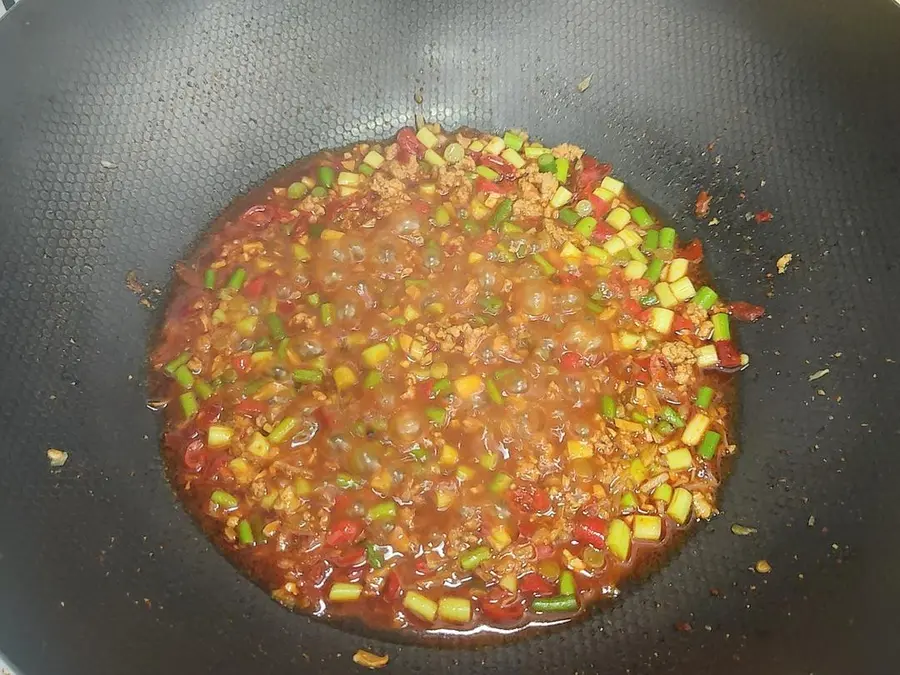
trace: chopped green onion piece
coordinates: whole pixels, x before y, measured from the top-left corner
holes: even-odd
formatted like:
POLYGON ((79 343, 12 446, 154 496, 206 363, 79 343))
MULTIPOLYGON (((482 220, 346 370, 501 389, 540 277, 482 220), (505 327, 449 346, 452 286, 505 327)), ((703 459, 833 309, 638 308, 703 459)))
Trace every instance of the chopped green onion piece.
POLYGON ((271 313, 267 315, 266 319, 271 337, 275 340, 283 340, 286 336, 284 325, 280 317, 276 313, 271 313))
POLYGON ((194 383, 194 390, 199 397, 205 400, 211 397, 213 393, 213 389, 210 384, 205 381, 201 379, 197 378, 194 383))
POLYGON ((633 411, 631 414, 631 419, 636 422, 643 424, 646 424, 650 419, 644 414, 638 411, 633 411))
POLYGON ((555 172, 556 168, 556 159, 551 153, 546 153, 538 157, 538 165, 539 171, 544 173, 555 172))
POLYGON ((336 485, 342 489, 358 489, 362 486, 360 480, 353 476, 347 473, 341 472, 336 477, 336 485))
POLYGON ((664 227, 659 232, 659 247, 663 249, 673 249, 676 239, 676 231, 670 227, 664 227))
POLYGON ((639 302, 642 307, 651 307, 659 304, 659 297, 653 291, 639 298, 639 302))
POLYGON ((444 150, 443 156, 446 161, 451 164, 456 164, 463 160, 465 155, 465 151, 461 144, 453 142, 447 145, 444 150))
POLYGON ((324 376, 321 371, 312 369, 298 369, 293 371, 293 378, 295 382, 303 384, 319 384, 323 382, 324 376))
POLYGON ((574 574, 569 570, 565 570, 561 572, 559 581, 560 595, 563 596, 575 596, 577 589, 574 574))
POLYGON ((513 482, 513 478, 505 473, 497 473, 494 477, 489 485, 489 490, 495 494, 501 494, 505 492, 513 482))
POLYGON ((477 222, 470 220, 466 220, 463 224, 463 229, 466 234, 470 236, 476 236, 480 235, 482 231, 480 226, 477 222))
POLYGON ((285 440, 295 431, 299 424, 299 420, 294 417, 285 417, 276 425, 268 436, 268 440, 273 443, 279 443, 285 440))
POLYGON ((210 501, 221 508, 230 509, 236 508, 239 502, 237 498, 224 490, 216 489, 210 494, 210 501))
POLYGON ((196 415, 199 409, 199 405, 193 392, 185 392, 179 396, 179 401, 185 418, 188 419, 196 415))
POLYGON ((426 408, 425 413, 429 420, 438 426, 443 426, 446 422, 448 413, 446 409, 434 406, 426 408))
POLYGON ((194 377, 191 371, 187 367, 186 365, 182 365, 175 371, 174 376, 175 380, 185 389, 191 389, 194 384, 194 377))
POLYGON ((368 509, 367 516, 370 521, 385 520, 393 520, 397 514, 397 507, 395 502, 391 500, 386 500, 374 505, 368 509))
POLYGON ((499 313, 503 306, 503 302, 498 296, 489 296, 485 298, 479 299, 479 303, 482 307, 485 313, 495 317, 499 313))
POLYGON ((490 181, 496 181, 501 175, 496 171, 487 166, 480 165, 476 167, 476 173, 486 179, 490 181))
POLYGON ((369 389, 373 389, 379 385, 383 381, 383 377, 380 371, 374 370, 370 370, 366 375, 363 381, 364 388, 369 389))
POLYGON ((186 351, 177 357, 169 362, 164 367, 164 372, 171 377, 174 377, 175 371, 182 366, 184 366, 191 358, 191 353, 186 351))
POLYGON ((717 293, 708 286, 702 286, 696 293, 696 294, 692 300, 693 303, 705 309, 709 310, 715 303, 718 299, 717 293))
POLYGON ((664 264, 664 262, 658 258, 654 258, 648 265, 647 269, 642 277, 648 280, 651 284, 655 284, 659 281, 664 264))
POLYGON ((451 219, 451 215, 447 208, 441 206, 436 209, 434 216, 435 224, 439 227, 444 227, 448 225, 451 219))
POLYGON ((384 559, 383 555, 373 543, 366 543, 366 558, 367 562, 372 569, 381 569, 384 565, 384 559))
POLYGON ((417 461, 421 462, 427 460, 427 453, 423 448, 419 447, 415 447, 407 453, 417 461))
POLYGON ((646 233, 642 243, 642 248, 646 251, 652 251, 658 247, 659 243, 659 230, 651 230, 646 233))
POLYGON ((320 185, 313 188, 310 193, 311 196, 317 198, 324 198, 327 194, 327 189, 320 185))
POLYGON ((358 168, 358 172, 370 178, 375 172, 375 168, 363 162, 358 168))
POLYGON ((586 217, 590 215, 593 211, 593 206, 589 200, 585 199, 581 199, 575 204, 574 208, 577 214, 582 217, 586 217))
POLYGON ((498 204, 491 219, 491 224, 492 228, 496 228, 510 217, 513 207, 513 203, 511 199, 507 198, 498 203, 498 204))
POLYGON ((452 385, 448 378, 443 378, 434 382, 432 389, 432 393, 436 396, 441 394, 450 390, 452 385))
POLYGON ((458 561, 463 570, 470 571, 475 569, 481 563, 491 558, 491 550, 485 546, 468 550, 459 555, 458 561))
POLYGON ((601 407, 602 415, 608 419, 614 419, 616 415, 616 403, 612 396, 608 395, 604 395, 601 400, 601 407))
POLYGON ((573 595, 562 595, 560 596, 545 598, 535 598, 532 602, 531 607, 532 611, 539 613, 554 613, 575 611, 579 608, 577 598, 573 595))
POLYGON ((503 140, 506 146, 516 151, 521 151, 524 141, 520 136, 510 131, 506 131, 503 137, 503 140))
POLYGON ((721 434, 713 431, 707 431, 697 450, 698 454, 703 458, 707 460, 711 460, 715 457, 717 448, 721 438, 721 434))
POLYGON ((557 158, 555 165, 555 175, 559 183, 563 184, 567 181, 570 164, 570 161, 565 158, 557 158))
POLYGON ((584 237, 589 239, 592 235, 597 225, 597 220, 593 217, 587 216, 580 219, 574 229, 584 237))
POLYGON ((571 227, 575 226, 575 224, 579 222, 580 217, 576 210, 569 207, 559 210, 559 219, 563 221, 567 225, 571 227))
POLYGON ((490 399, 497 404, 502 404, 504 400, 503 396, 497 385, 493 379, 487 379, 485 383, 487 393, 490 399))
POLYGON ((537 253, 533 255, 534 261, 538 264, 545 275, 550 276, 556 273, 556 268, 545 258, 540 254, 537 253))
POLYGON ((437 615, 438 606, 436 602, 415 591, 407 591, 403 599, 403 606, 418 617, 429 622, 433 622, 437 615))
POLYGON ((216 273, 214 269, 210 268, 205 271, 204 276, 204 288, 211 290, 215 289, 216 281, 216 273))
POLYGON ((334 602, 352 602, 356 601, 361 597, 363 588, 361 584, 345 582, 335 582, 329 591, 328 600, 334 602))
POLYGON ((246 279, 247 273, 244 268, 237 268, 232 274, 227 283, 228 287, 235 290, 239 290, 243 285, 246 279))
POLYGON ((329 303, 323 303, 320 311, 321 317, 322 325, 326 327, 331 326, 334 322, 335 316, 335 312, 333 304, 329 303))
POLYGON ((654 221, 644 206, 639 206, 631 209, 631 218, 637 225, 643 228, 651 227, 654 223, 654 221))
POLYGON ((665 420, 658 422, 655 428, 656 431, 663 436, 667 436, 671 434, 675 431, 675 427, 670 423, 665 420))
POLYGON ((326 188, 330 188, 333 186, 335 178, 335 171, 333 167, 326 165, 321 165, 317 171, 318 183, 326 188))
POLYGON ((715 393, 713 388, 703 385, 698 391, 695 400, 695 405, 702 409, 708 408, 711 403, 715 393))
POLYGON ((594 313, 599 313, 605 310, 605 307, 601 304, 595 301, 591 300, 587 300, 585 304, 586 308, 590 311, 594 313))
POLYGON ((713 326, 713 341, 719 341, 730 340, 731 336, 729 320, 728 314, 724 313, 718 313, 713 315, 711 319, 713 326))
POLYGON ((685 422, 675 410, 669 406, 665 406, 660 411, 660 417, 671 425, 676 428, 681 428, 685 426, 685 422))
POLYGON ((308 187, 302 181, 298 181, 291 184, 287 189, 287 198, 295 200, 300 199, 308 192, 308 187))
POLYGON ((647 265, 649 262, 648 258, 643 254, 637 246, 632 246, 627 248, 630 258, 635 261, 639 262, 645 265, 647 265))
POLYGON ((257 379, 245 385, 242 391, 243 394, 248 397, 252 396, 258 392, 268 381, 264 379, 257 379))
POLYGON ((237 530, 239 542, 245 545, 250 545, 255 543, 255 540, 251 525, 247 520, 243 519, 239 522, 237 530))
POLYGON ((320 297, 319 293, 314 293, 307 296, 307 301, 310 305, 314 307, 319 306, 320 302, 320 297))
POLYGON ((526 158, 531 159, 536 159, 545 154, 549 152, 548 148, 538 145, 532 145, 525 148, 524 151, 526 158))

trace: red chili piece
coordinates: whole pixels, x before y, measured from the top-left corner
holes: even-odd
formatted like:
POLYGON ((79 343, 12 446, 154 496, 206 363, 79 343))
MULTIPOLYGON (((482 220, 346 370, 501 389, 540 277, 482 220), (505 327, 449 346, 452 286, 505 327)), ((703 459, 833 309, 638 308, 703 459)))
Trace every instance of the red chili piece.
POLYGON ((697 262, 703 259, 703 249, 701 241, 698 239, 694 239, 681 249, 678 256, 692 262, 697 262))
POLYGON ((537 573, 531 573, 524 576, 521 580, 519 585, 520 589, 524 592, 532 593, 536 595, 549 595, 555 592, 553 585, 537 573))
POLYGON ((741 359, 740 354, 735 345, 731 340, 724 340, 715 342, 716 351, 720 367, 725 368, 736 368, 741 366, 741 359))
POLYGON ((363 529, 363 522, 356 520, 340 520, 333 524, 329 533, 324 540, 326 544, 333 547, 339 547, 354 543, 361 533, 363 529))
POLYGON ((772 220, 773 215, 769 210, 765 210, 759 212, 755 214, 755 219, 757 223, 763 223, 772 220))
POLYGON ((583 361, 582 356, 575 352, 566 352, 560 359, 560 370, 567 372, 574 372, 582 369, 583 361))
POLYGON ((258 401, 253 399, 245 399, 236 404, 234 409, 237 414, 252 417, 265 413, 268 409, 268 404, 262 401, 258 401))
POLYGON ((603 519, 596 517, 583 516, 576 520, 574 526, 574 535, 576 540, 581 543, 587 543, 597 548, 601 548, 605 547, 605 539, 607 532, 607 521, 603 519))
POLYGON ((398 574, 392 570, 387 575, 385 585, 382 595, 387 601, 392 601, 398 598, 401 588, 401 582, 398 574))
POLYGON ((505 179, 515 180, 517 176, 517 171, 512 165, 501 158, 490 154, 482 154, 478 163, 484 166, 491 168, 499 174, 505 179))
POLYGON ((405 152, 421 159, 424 155, 425 151, 425 147, 417 138, 414 130, 409 127, 403 127, 398 133, 396 139, 398 146, 405 152))
POLYGON ((242 352, 233 356, 231 361, 234 369, 241 373, 246 374, 251 368, 251 355, 247 352, 242 352))
POLYGON ((735 301, 728 304, 728 312, 737 319, 741 321, 747 321, 751 322, 756 321, 764 315, 764 307, 741 301, 735 301))
POLYGON ((202 469, 207 459, 207 453, 204 444, 201 440, 195 440, 188 444, 184 451, 183 462, 186 468, 191 471, 198 471, 202 469))
POLYGON ((261 296, 265 289, 268 279, 266 275, 265 275, 254 278, 244 286, 242 291, 245 296, 250 299, 257 299, 261 296))
POLYGON ((476 192, 489 192, 502 195, 516 193, 516 182, 508 182, 498 183, 488 180, 480 175, 475 181, 475 188, 476 192))
POLYGON ((598 162, 595 158, 589 155, 583 155, 581 159, 581 170, 577 172, 574 183, 575 187, 575 194, 581 198, 585 198, 592 192, 595 184, 599 182, 611 172, 612 168, 611 164, 598 162))
POLYGON ((709 213, 709 208, 712 196, 705 190, 702 190, 697 197, 695 204, 695 215, 699 218, 705 218, 709 213))

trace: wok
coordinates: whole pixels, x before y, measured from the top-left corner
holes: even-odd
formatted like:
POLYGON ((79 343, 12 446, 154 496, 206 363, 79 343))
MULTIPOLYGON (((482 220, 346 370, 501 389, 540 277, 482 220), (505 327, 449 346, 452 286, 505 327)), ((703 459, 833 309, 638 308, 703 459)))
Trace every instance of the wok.
POLYGON ((898 478, 896 291, 900 202, 900 8, 890 0, 745 0, 494 2, 403 3, 394 0, 312 3, 253 0, 25 0, 0 23, 0 650, 24 674, 348 672, 351 654, 360 646, 392 656, 388 672, 651 673, 890 673, 900 652, 891 628, 900 596, 898 478), (569 139, 609 162, 686 234, 704 238, 710 270, 726 297, 764 304, 770 317, 740 333, 752 367, 741 377, 740 454, 723 494, 723 514, 701 529, 663 569, 584 621, 527 640, 473 648, 402 644, 289 613, 240 575, 215 551, 176 501, 163 476, 158 450, 159 419, 146 408, 146 347, 161 314, 159 289, 208 223, 231 199, 295 158, 323 148, 392 134, 418 111, 448 127, 523 128, 553 144, 569 139), (692 204, 701 188, 714 195, 710 219, 695 219, 692 204), (148 310, 124 282, 131 270, 145 286, 148 310), (51 471, 47 448, 69 451, 69 463, 51 471), (732 535, 733 522, 759 528, 751 537, 732 535), (775 260, 790 251, 794 260, 778 275, 775 260), (762 558, 773 565, 767 576, 749 569, 762 558))

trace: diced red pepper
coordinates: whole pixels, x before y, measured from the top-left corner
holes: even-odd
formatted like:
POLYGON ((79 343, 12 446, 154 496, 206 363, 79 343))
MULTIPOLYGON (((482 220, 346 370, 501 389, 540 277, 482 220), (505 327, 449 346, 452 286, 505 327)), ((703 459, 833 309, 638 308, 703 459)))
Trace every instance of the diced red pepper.
POLYGON ((388 601, 392 601, 398 598, 401 588, 401 582, 399 576, 396 571, 392 570, 387 574, 382 597, 388 601))
POLYGON ((494 248, 499 240, 499 236, 493 232, 489 232, 478 238, 474 243, 474 248, 479 251, 483 252, 487 252, 494 248))
POLYGON ((580 277, 579 275, 574 273, 568 272, 557 272, 556 277, 561 285, 573 285, 577 282, 580 277))
POLYGON ((520 520, 518 527, 518 534, 521 539, 526 540, 530 540, 536 532, 538 528, 537 524, 529 520, 520 520))
POLYGON ((415 560, 415 568, 417 573, 423 575, 430 573, 430 568, 426 558, 422 557, 415 560))
POLYGON ((523 592, 532 593, 536 595, 549 595, 555 592, 554 586, 552 584, 537 573, 531 573, 526 575, 520 580, 519 587, 523 592))
POLYGON ((703 249, 701 241, 698 239, 693 239, 679 251, 678 256, 692 262, 697 262, 703 259, 703 249))
POLYGON ((622 276, 619 268, 615 268, 602 283, 613 297, 622 297, 626 295, 628 287, 627 282, 622 276))
POLYGON ((207 458, 207 454, 205 446, 202 440, 195 440, 188 444, 184 451, 183 462, 186 468, 191 471, 200 471, 206 462, 207 458))
POLYGON ((603 217, 605 217, 611 209, 611 202, 607 202, 591 192, 589 192, 586 197, 590 202, 593 208, 591 215, 597 219, 597 220, 602 222, 603 217))
POLYGON ((420 199, 414 198, 412 201, 412 206, 415 211, 421 215, 428 215, 431 213, 432 207, 429 203, 425 201, 420 199))
POLYGON ((242 291, 245 296, 250 299, 258 299, 262 294, 266 287, 268 279, 267 275, 262 275, 255 278, 245 284, 242 291))
POLYGON ((417 383, 416 388, 417 398, 424 399, 432 399, 434 396, 434 380, 429 379, 417 383))
POLYGON ((231 361, 233 368, 240 373, 245 374, 251 370, 251 354, 248 352, 241 352, 232 357, 231 361))
POLYGON ((588 197, 598 183, 612 171, 612 164, 598 162, 595 158, 589 155, 583 155, 581 159, 581 169, 577 171, 574 177, 574 193, 580 198, 588 197))
POLYGON ((615 229, 609 225, 604 221, 599 221, 592 232, 591 238, 596 241, 601 243, 606 241, 618 233, 615 229))
POLYGON ((607 521, 598 517, 582 516, 575 520, 573 533, 577 542, 589 544, 599 549, 605 547, 605 540, 608 528, 607 521))
POLYGON ((728 340, 715 341, 716 352, 718 357, 719 367, 728 369, 733 368, 737 368, 741 366, 741 358, 740 353, 733 341, 728 340))
POLYGON ((693 331, 694 327, 692 322, 681 314, 676 314, 673 320, 673 324, 672 326, 673 332, 678 333, 684 331, 693 331))
POLYGON ((524 604, 520 601, 513 601, 505 605, 498 602, 490 602, 485 598, 481 604, 481 610, 483 615, 492 622, 501 624, 505 624, 515 622, 519 620, 523 617, 525 609, 524 604))
POLYGON ((409 127, 404 127, 398 133, 396 139, 398 146, 405 152, 410 155, 415 156, 421 159, 424 155, 425 151, 425 147, 417 138, 414 130, 409 127))
POLYGON ((583 361, 581 355, 575 352, 566 352, 560 359, 560 370, 564 372, 574 372, 582 369, 583 361))
POLYGON ((501 175, 505 179, 515 180, 517 176, 517 170, 510 163, 499 157, 484 152, 477 163, 483 166, 489 167, 501 175))
POLYGON ((325 539, 325 543, 329 546, 336 547, 346 546, 355 542, 363 530, 363 521, 346 519, 348 520, 340 520, 333 524, 328 534, 325 539))
POLYGON ((532 504, 533 510, 537 513, 542 513, 547 511, 550 509, 551 505, 549 494, 546 490, 538 488, 534 492, 532 504))
POLYGON ((278 315, 279 314, 286 317, 293 316, 296 310, 296 306, 293 301, 285 300, 283 301, 279 301, 276 307, 278 315))
POLYGON ((220 473, 229 472, 227 468, 227 463, 230 461, 231 457, 228 453, 223 452, 215 455, 212 460, 207 462, 206 466, 202 470, 202 475, 206 478, 211 478, 220 475, 220 473))
POLYGON ((208 430, 209 426, 219 418, 223 409, 222 405, 214 400, 211 399, 202 404, 194 421, 195 426, 205 432, 208 430))
POLYGON ((497 183, 489 180, 479 175, 475 181, 475 191, 480 193, 487 192, 504 195, 515 193, 518 185, 514 182, 505 182, 497 183))
POLYGON ((632 298, 628 298, 622 301, 622 310, 624 314, 633 317, 637 317, 643 311, 641 305, 637 301, 632 298))
POLYGON ((753 322, 762 317, 765 311, 764 307, 741 301, 728 303, 728 313, 739 320, 753 322))
POLYGON ((759 212, 755 214, 755 219, 757 223, 763 223, 772 220, 773 215, 769 210, 765 210, 759 212))
POLYGON ((364 548, 360 547, 353 547, 345 552, 341 555, 331 557, 330 561, 335 567, 342 568, 350 568, 360 566, 366 562, 366 552, 364 548))
POLYGON ((633 288, 636 289, 645 294, 649 292, 651 284, 649 280, 642 278, 631 281, 631 283, 633 288))
POLYGON ((269 406, 265 402, 252 399, 244 399, 235 405, 234 409, 237 414, 251 417, 255 417, 268 411, 269 406))

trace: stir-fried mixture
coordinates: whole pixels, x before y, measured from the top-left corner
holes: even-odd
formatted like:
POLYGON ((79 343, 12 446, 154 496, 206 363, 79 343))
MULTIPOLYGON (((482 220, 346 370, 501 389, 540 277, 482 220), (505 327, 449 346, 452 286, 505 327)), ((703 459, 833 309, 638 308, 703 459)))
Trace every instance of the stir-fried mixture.
POLYGON ((292 167, 225 217, 180 274, 152 361, 167 414, 165 449, 175 485, 218 543, 281 603, 322 615, 356 615, 377 626, 467 631, 479 626, 514 627, 576 615, 593 599, 616 594, 616 584, 640 559, 666 546, 692 519, 712 516, 724 458, 735 449, 728 438, 727 375, 748 363, 732 341, 730 317, 754 320, 763 310, 743 303, 725 304, 702 279, 700 242, 684 243, 631 196, 604 165, 571 144, 549 148, 517 131, 499 137, 466 130, 451 134, 431 125, 401 131, 393 141, 320 154, 292 167))

